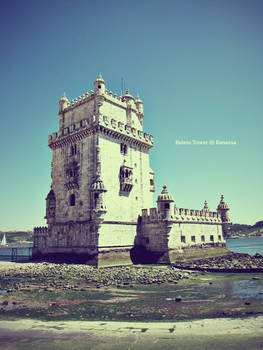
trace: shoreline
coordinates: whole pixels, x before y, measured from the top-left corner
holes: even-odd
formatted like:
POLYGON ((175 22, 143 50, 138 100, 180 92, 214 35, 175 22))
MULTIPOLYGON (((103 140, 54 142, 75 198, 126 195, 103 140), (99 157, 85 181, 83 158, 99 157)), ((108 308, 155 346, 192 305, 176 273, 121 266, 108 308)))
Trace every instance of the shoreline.
POLYGON ((52 333, 58 334, 85 333, 88 331, 92 333, 100 332, 109 333, 115 332, 120 334, 137 333, 143 333, 150 336, 160 334, 186 335, 202 335, 213 334, 214 336, 228 334, 234 335, 235 334, 250 335, 250 334, 263 336, 263 315, 258 315, 260 316, 231 318, 206 318, 198 320, 186 321, 161 321, 151 322, 119 321, 77 321, 73 320, 69 321, 44 321, 33 319, 5 320, 0 320, 0 337, 5 329, 13 332, 20 331, 34 331, 45 330, 52 333), (175 331, 171 332, 172 328, 175 331))
POLYGON ((0 350, 36 350, 113 350, 158 350, 162 349, 191 350, 220 350, 224 349, 235 350, 256 350, 263 349, 263 275, 235 274, 218 274, 190 272, 163 266, 144 268, 121 267, 112 269, 94 269, 84 265, 61 265, 46 263, 20 263, 4 261, 0 265, 0 274, 2 278, 2 286, 8 289, 0 295, 0 350), (108 277, 121 279, 114 285, 104 285, 103 281, 108 282, 108 277), (135 284, 129 278, 143 278, 142 284, 135 284), (150 280, 145 284, 145 277, 150 280), (150 279, 155 279, 153 285, 150 279), (163 282, 157 283, 162 278, 163 282))
POLYGON ((143 350, 147 349, 156 350, 164 349, 189 350, 220 350, 224 349, 235 350, 257 350, 263 348, 263 316, 258 316, 244 319, 240 318, 234 319, 229 318, 223 319, 205 319, 196 321, 178 322, 112 322, 90 321, 43 322, 36 320, 23 319, 14 321, 0 321, 0 349, 18 350, 16 349, 39 350, 55 349, 58 350, 113 350, 143 350))
POLYGON ((250 239, 255 238, 263 238, 263 235, 257 236, 253 236, 249 235, 247 236, 235 236, 226 238, 226 240, 231 239, 245 239, 243 238, 247 239, 248 237, 248 239, 252 238, 250 239))

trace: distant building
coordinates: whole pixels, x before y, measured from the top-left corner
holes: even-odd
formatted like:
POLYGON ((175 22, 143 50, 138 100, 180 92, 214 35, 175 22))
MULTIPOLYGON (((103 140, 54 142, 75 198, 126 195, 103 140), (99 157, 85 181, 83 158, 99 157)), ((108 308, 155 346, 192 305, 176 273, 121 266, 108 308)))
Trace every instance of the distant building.
POLYGON ((49 135, 49 146, 53 152, 51 176, 52 180, 51 189, 46 198, 46 213, 47 227, 35 227, 34 232, 33 258, 60 258, 67 261, 71 260, 98 264, 98 256, 106 257, 114 252, 129 252, 134 243, 153 253, 154 256, 166 256, 163 251, 202 244, 225 244, 224 236, 230 223, 227 213, 229 209, 222 198, 216 212, 210 212, 206 203, 202 210, 195 210, 176 208, 172 197, 165 186, 157 202, 157 208, 146 210, 153 207, 154 175, 149 162, 149 151, 153 146, 153 136, 143 132, 144 105, 138 95, 136 99, 126 90, 125 96, 118 96, 107 90, 104 79, 100 74, 94 84, 94 90, 69 102, 65 94, 59 101, 59 131, 49 135))

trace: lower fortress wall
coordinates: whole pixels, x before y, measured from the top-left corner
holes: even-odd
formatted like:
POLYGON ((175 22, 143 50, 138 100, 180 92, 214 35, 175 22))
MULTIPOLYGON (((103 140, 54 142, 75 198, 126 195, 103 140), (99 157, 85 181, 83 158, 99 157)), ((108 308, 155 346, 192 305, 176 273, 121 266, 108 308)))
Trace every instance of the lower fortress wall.
POLYGON ((191 223, 174 223, 171 230, 169 234, 169 248, 175 248, 195 245, 196 244, 200 245, 201 244, 210 243, 208 244, 220 242, 221 244, 224 240, 222 233, 222 224, 205 224, 199 223, 201 224, 191 223))
POLYGON ((99 236, 98 247, 105 247, 128 246, 133 246, 134 242, 134 238, 136 234, 136 230, 137 222, 104 222, 99 229, 99 236))
POLYGON ((140 215, 137 223, 105 222, 100 225, 97 232, 91 223, 80 223, 54 224, 49 227, 35 228, 34 241, 33 258, 74 262, 87 263, 95 266, 112 265, 155 262, 156 263, 169 263, 172 255, 180 254, 184 249, 199 249, 206 246, 213 247, 220 247, 225 246, 225 242, 222 232, 222 223, 184 223, 161 220, 143 220, 140 215), (141 260, 141 256, 147 256, 147 260, 141 260))

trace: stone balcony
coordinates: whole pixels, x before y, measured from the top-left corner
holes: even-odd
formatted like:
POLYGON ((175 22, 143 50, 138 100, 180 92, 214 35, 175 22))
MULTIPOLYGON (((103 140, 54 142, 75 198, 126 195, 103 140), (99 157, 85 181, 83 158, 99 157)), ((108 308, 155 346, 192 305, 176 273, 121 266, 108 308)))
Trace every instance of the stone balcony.
POLYGON ((133 184, 132 178, 127 178, 123 177, 125 178, 120 178, 120 187, 121 191, 130 192, 132 190, 133 184))

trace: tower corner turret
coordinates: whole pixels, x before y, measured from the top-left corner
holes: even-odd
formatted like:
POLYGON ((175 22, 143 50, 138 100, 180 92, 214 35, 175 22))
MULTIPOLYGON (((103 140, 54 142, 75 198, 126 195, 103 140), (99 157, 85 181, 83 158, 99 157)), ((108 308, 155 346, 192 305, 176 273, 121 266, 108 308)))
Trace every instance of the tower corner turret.
POLYGON ((98 77, 94 83, 94 90, 96 95, 101 95, 105 94, 106 84, 103 78, 102 77, 101 73, 99 73, 98 77))
POLYGON ((168 191, 166 185, 163 185, 163 189, 161 193, 158 197, 157 202, 158 211, 163 219, 166 220, 172 220, 174 217, 174 200, 171 194, 170 195, 168 191))
POLYGON ((137 111, 137 114, 140 122, 142 125, 144 114, 143 103, 141 99, 140 98, 140 97, 137 93, 137 99, 136 97, 135 103, 137 111))
POLYGON ((221 197, 219 204, 217 208, 217 211, 221 217, 222 223, 222 229, 224 238, 226 238, 228 235, 229 228, 232 223, 231 222, 229 216, 229 208, 227 204, 224 199, 224 197, 222 194, 221 197))
POLYGON ((65 108, 67 108, 68 104, 69 106, 69 101, 66 96, 66 95, 65 91, 64 93, 60 100, 59 101, 59 115, 62 115, 65 108))

